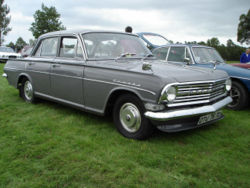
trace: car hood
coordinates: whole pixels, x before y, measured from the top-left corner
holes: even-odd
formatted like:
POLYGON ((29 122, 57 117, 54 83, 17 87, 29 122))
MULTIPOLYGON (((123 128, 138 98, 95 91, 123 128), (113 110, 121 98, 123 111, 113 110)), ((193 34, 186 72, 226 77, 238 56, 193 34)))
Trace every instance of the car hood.
POLYGON ((160 78, 163 82, 168 83, 178 82, 183 83, 181 82, 203 81, 226 79, 228 76, 227 72, 199 67, 197 67, 189 66, 181 64, 170 63, 166 61, 158 60, 148 60, 144 61, 140 60, 119 60, 117 61, 105 61, 107 62, 99 61, 91 62, 91 64, 96 66, 96 65, 108 68, 118 69, 121 70, 135 72, 141 74, 151 74, 155 76, 160 78), (146 70, 143 69, 143 64, 147 64, 152 67, 146 70))
MULTIPOLYGON (((250 70, 241 68, 239 67, 233 66, 229 64, 223 63, 216 65, 216 69, 221 70, 223 70, 227 72, 230 77, 238 77, 245 78, 249 79, 250 77, 250 70)), ((196 64, 197 66, 202 67, 211 68, 215 66, 212 64, 196 64)))

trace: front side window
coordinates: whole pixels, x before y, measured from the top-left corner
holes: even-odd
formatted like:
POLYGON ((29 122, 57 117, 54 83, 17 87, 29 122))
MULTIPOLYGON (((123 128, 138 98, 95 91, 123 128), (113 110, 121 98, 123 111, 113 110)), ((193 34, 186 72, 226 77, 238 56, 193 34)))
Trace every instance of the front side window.
POLYGON ((132 35, 116 33, 86 33, 88 34, 83 34, 84 43, 86 48, 87 54, 89 59, 114 59, 121 56, 128 58, 130 57, 133 58, 142 58, 151 53, 138 37, 132 35))
POLYGON ((185 47, 171 47, 168 58, 168 61, 183 62, 184 62, 185 54, 185 47))
POLYGON ((169 47, 161 47, 163 48, 159 48, 153 51, 154 56, 159 59, 164 60, 166 60, 167 52, 168 54, 169 47))
MULTIPOLYGON (((41 52, 40 56, 56 56, 57 52, 58 38, 46 38, 48 39, 44 39, 42 42, 41 52)), ((37 52, 39 49, 38 47, 38 49, 37 52)))
POLYGON ((76 53, 77 40, 76 38, 64 37, 61 40, 60 51, 59 56, 61 57, 74 58, 76 53))

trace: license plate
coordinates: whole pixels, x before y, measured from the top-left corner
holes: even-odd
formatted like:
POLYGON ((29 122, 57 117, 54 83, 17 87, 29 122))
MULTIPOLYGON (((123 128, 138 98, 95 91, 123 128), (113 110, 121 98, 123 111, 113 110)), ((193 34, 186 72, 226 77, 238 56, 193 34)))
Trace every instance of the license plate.
POLYGON ((211 113, 200 117, 199 122, 198 120, 198 125, 200 125, 208 122, 211 121, 218 119, 222 116, 222 113, 220 111, 216 111, 218 112, 211 113))

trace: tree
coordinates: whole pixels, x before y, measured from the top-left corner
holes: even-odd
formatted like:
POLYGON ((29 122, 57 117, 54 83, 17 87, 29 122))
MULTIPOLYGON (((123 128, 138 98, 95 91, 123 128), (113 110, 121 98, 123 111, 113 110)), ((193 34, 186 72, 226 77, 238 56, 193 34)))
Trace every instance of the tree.
POLYGON ((12 48, 14 51, 15 49, 15 44, 12 42, 11 42, 7 45, 5 46, 12 48))
POLYGON ((61 21, 59 21, 60 17, 60 16, 59 12, 58 14, 55 7, 46 7, 43 3, 41 7, 43 9, 41 10, 37 10, 33 16, 35 21, 31 24, 30 30, 35 38, 36 39, 41 35, 45 33, 55 31, 63 30, 67 29, 63 26, 61 21))
POLYGON ((214 37, 212 38, 207 40, 207 45, 212 47, 216 47, 215 48, 220 45, 220 43, 218 39, 219 38, 214 37))
POLYGON ((237 41, 241 43, 241 44, 244 43, 249 44, 250 42, 250 9, 249 9, 247 14, 242 14, 239 19, 240 23, 239 21, 238 27, 237 36, 237 41))
POLYGON ((3 36, 6 36, 9 31, 11 31, 11 28, 9 27, 8 26, 10 22, 11 18, 6 15, 8 15, 10 11, 9 7, 5 4, 4 6, 3 2, 4 4, 4 0, 0 0, 0 45, 1 47, 2 43, 4 40, 3 36))
POLYGON ((21 38, 23 37, 19 37, 16 42, 15 47, 18 53, 25 45, 26 47, 27 43, 21 38))

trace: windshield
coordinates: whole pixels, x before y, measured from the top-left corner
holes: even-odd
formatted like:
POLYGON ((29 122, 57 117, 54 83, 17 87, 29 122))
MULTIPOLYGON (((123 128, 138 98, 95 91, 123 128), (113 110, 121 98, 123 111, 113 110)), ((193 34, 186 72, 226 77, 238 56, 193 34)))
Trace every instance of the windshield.
POLYGON ((84 43, 86 47, 87 54, 89 59, 115 59, 120 57, 131 58, 143 58, 147 56, 147 55, 152 53, 144 46, 144 45, 141 40, 137 37, 132 35, 115 33, 89 33, 81 35, 83 36, 84 43))
POLYGON ((167 40, 161 36, 157 35, 144 34, 143 37, 147 40, 154 45, 158 45, 159 46, 169 44, 168 40, 167 40))
POLYGON ((13 53, 15 51, 11 48, 7 47, 0 47, 0 52, 8 52, 13 53))
POLYGON ((212 48, 200 47, 192 47, 192 49, 195 61, 198 63, 212 63, 210 62, 224 63, 224 61, 220 55, 216 50, 212 48))

